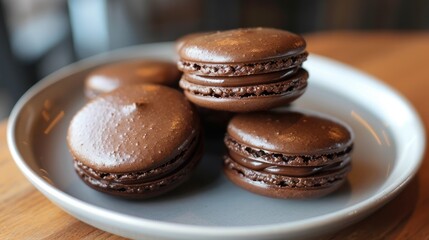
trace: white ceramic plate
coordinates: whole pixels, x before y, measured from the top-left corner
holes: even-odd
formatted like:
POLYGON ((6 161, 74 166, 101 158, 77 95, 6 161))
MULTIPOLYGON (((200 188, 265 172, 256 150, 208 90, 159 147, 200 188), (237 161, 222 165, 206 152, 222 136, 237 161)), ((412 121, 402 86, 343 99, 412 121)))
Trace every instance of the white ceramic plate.
POLYGON ((404 187, 416 172, 421 162, 425 144, 424 129, 416 113, 406 100, 393 90, 371 77, 339 63, 312 54, 305 65, 310 74, 308 91, 293 106, 314 110, 335 116, 350 124, 355 132, 356 140, 353 155, 353 168, 346 185, 337 192, 324 198, 304 201, 272 199, 247 192, 230 183, 221 173, 222 140, 217 138, 209 140, 207 152, 192 179, 178 189, 163 197, 144 201, 127 201, 108 196, 90 189, 75 174, 72 165, 72 159, 66 147, 66 129, 71 118, 84 103, 83 80, 89 70, 101 64, 127 58, 142 58, 151 57, 175 59, 172 43, 161 43, 128 48, 92 58, 69 66, 47 77, 27 92, 16 105, 9 119, 8 134, 8 143, 14 159, 23 173, 44 195, 61 208, 82 221, 106 231, 130 238, 205 239, 233 238, 238 239, 292 238, 314 236, 341 228, 362 218, 386 203, 404 187))

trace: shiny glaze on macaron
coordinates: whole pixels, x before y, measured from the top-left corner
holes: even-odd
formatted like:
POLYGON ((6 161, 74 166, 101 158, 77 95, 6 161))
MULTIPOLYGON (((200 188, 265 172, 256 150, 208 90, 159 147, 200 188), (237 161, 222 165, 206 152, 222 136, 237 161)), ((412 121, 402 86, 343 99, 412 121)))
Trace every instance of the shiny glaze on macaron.
POLYGON ((179 52, 182 46, 188 41, 193 38, 199 37, 205 35, 215 33, 215 31, 211 31, 207 32, 200 32, 190 33, 183 36, 179 38, 175 41, 175 48, 177 52, 179 52))

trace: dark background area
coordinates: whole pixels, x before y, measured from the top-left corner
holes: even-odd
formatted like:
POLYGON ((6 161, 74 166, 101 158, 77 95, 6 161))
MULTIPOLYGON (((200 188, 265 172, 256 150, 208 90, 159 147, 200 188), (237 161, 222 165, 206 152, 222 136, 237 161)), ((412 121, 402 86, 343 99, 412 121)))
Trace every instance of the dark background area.
POLYGON ((12 106, 25 91, 43 77, 65 65, 90 56, 117 48, 149 42, 173 41, 184 34, 201 31, 222 30, 241 27, 275 27, 302 34, 308 34, 314 32, 338 30, 349 30, 376 31, 385 30, 408 31, 429 29, 429 0, 381 0, 377 1, 367 0, 330 0, 326 1, 304 0, 299 1, 285 0, 267 0, 263 1, 251 0, 97 0, 0 0, 0 119, 7 117, 12 106))

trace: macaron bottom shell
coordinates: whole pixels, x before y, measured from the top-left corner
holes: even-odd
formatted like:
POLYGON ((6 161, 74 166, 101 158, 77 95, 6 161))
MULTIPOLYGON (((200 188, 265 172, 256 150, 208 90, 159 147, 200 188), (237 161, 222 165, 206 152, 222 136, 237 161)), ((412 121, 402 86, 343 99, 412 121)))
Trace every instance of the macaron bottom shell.
POLYGON ((285 92, 280 94, 261 96, 256 96, 237 98, 226 98, 198 95, 192 93, 187 91, 184 92, 187 98, 192 102, 197 105, 205 108, 217 110, 221 111, 238 112, 245 112, 258 111, 282 106, 286 105, 292 102, 296 99, 303 95, 306 89, 304 88, 293 91, 285 92))
POLYGON ((288 71, 276 74, 264 74, 256 76, 236 77, 231 80, 227 78, 223 78, 216 79, 204 77, 196 77, 192 75, 184 75, 179 83, 180 86, 189 100, 199 106, 210 109, 234 112, 246 112, 262 110, 278 107, 290 103, 299 97, 305 92, 307 85, 308 73, 304 69, 300 69, 296 72, 292 72, 288 71), (223 85, 219 84, 207 85, 206 81, 218 81, 228 83, 223 85))

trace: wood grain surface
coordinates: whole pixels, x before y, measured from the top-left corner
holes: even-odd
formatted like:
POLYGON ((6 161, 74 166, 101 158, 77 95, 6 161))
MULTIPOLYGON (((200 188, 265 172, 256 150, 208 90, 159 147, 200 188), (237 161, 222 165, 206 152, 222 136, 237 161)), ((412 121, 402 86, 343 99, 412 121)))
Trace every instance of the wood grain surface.
MULTIPOLYGON (((309 52, 315 53, 329 57, 353 66, 375 76, 394 88, 408 99, 420 115, 427 130, 429 126, 429 33, 391 32, 330 32, 306 35, 309 52)), ((10 155, 6 142, 6 121, 1 121, 0 127, 0 239, 123 239, 92 227, 77 220, 61 210, 49 201, 28 182, 15 165, 10 155)), ((405 189, 396 198, 367 218, 338 232, 323 236, 324 239, 429 239, 429 160, 427 152, 420 170, 417 175, 405 189)))

